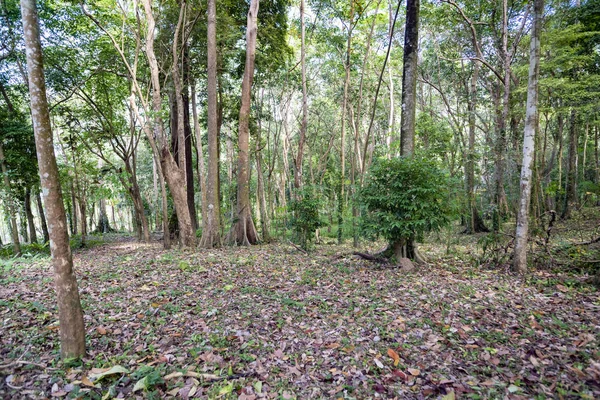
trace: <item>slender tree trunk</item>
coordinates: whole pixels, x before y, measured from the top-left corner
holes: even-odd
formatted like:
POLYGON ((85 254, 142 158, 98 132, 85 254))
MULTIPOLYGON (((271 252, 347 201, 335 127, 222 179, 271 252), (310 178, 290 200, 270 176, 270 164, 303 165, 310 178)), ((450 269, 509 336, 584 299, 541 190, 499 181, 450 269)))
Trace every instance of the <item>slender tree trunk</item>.
POLYGON ((295 160, 294 181, 294 185, 296 189, 300 189, 302 185, 302 172, 303 150, 306 138, 306 134, 308 119, 307 88, 306 77, 305 52, 305 23, 304 19, 305 7, 305 0, 301 0, 300 5, 301 38, 301 69, 302 91, 302 119, 298 147, 298 152, 295 160))
POLYGON ((43 205, 41 197, 39 192, 37 192, 36 195, 36 201, 38 209, 38 213, 40 217, 41 224, 44 241, 44 243, 48 243, 49 241, 49 234, 43 205))
POLYGON ((575 109, 572 109, 570 117, 569 136, 568 161, 566 171, 565 190, 566 192, 563 211, 560 218, 566 219, 570 218, 571 214, 572 208, 576 203, 577 199, 577 173, 576 169, 577 157, 578 139, 576 127, 577 115, 575 109))
POLYGON ((207 187, 206 178, 205 163, 199 122, 197 112, 195 84, 191 84, 192 111, 194 130, 196 141, 198 172, 198 178, 200 186, 201 196, 202 228, 203 232, 206 228, 206 223, 208 218, 207 197, 207 187))
POLYGON ((21 249, 19 237, 18 233, 17 220, 17 214, 13 200, 10 194, 10 188, 11 186, 9 178, 2 144, 0 142, 0 164, 3 177, 4 188, 6 192, 7 206, 9 214, 11 233, 11 237, 14 255, 21 255, 21 249))
POLYGON ((53 261, 59 314, 61 351, 62 358, 77 358, 85 355, 85 330, 82 311, 69 243, 65 211, 63 202, 58 170, 54 153, 53 141, 44 80, 42 53, 35 0, 21 0, 21 12, 25 39, 31 107, 41 184, 50 225, 51 252, 53 261))
POLYGON ((30 243, 37 243, 38 239, 34 222, 34 218, 31 207, 31 188, 26 188, 24 200, 24 207, 27 220, 29 235, 30 243))
POLYGON ((600 186, 600 167, 599 146, 599 130, 600 130, 598 126, 595 127, 594 146, 595 168, 595 183, 600 186))
POLYGON ((257 16, 259 8, 259 0, 251 0, 247 19, 246 48, 246 60, 242 86, 241 103, 239 115, 238 146, 237 195, 237 221, 233 224, 229 237, 229 243, 240 245, 258 244, 258 235, 252 218, 249 188, 249 171, 250 167, 249 156, 249 123, 251 99, 251 93, 254 71, 257 34, 257 16))
POLYGON ((207 188, 206 192, 207 202, 207 213, 201 240, 200 245, 205 248, 221 247, 220 227, 221 223, 219 192, 219 132, 217 94, 217 55, 216 32, 216 0, 208 0, 207 49, 207 103, 208 115, 207 119, 208 131, 208 155, 207 188))
POLYGON ((77 235, 78 233, 78 212, 77 201, 74 182, 71 182, 70 188, 71 192, 71 210, 72 208, 71 231, 72 235, 77 235))
POLYGON ((513 263, 513 268, 520 273, 525 273, 527 270, 527 248, 529 215, 531 188, 532 166, 534 158, 535 137, 538 126, 538 84, 540 53, 540 46, 541 22, 543 11, 543 0, 534 0, 534 18, 531 36, 530 54, 529 77, 527 97, 526 117, 526 121, 523 144, 523 158, 520 183, 520 197, 519 208, 517 217, 516 236, 513 263))
POLYGON ((183 75, 183 88, 182 93, 183 115, 185 158, 185 166, 187 199, 192 227, 194 234, 198 228, 198 224, 195 203, 194 176, 194 171, 192 155, 193 149, 192 136, 192 132, 190 120, 190 104, 189 93, 190 87, 189 64, 189 52, 187 43, 183 43, 183 59, 182 63, 183 75))
POLYGON ((345 73, 341 117, 340 159, 340 176, 338 198, 338 208, 337 212, 338 222, 338 229, 337 236, 338 244, 341 244, 343 239, 343 226, 344 220, 343 216, 345 196, 345 155, 346 133, 346 117, 348 105, 348 97, 350 82, 350 66, 352 38, 354 18, 354 0, 350 0, 350 17, 348 23, 348 33, 345 64, 344 62, 345 73))
MULTIPOLYGON (((267 211, 265 191, 264 177, 262 163, 262 142, 261 138, 262 132, 262 117, 258 121, 258 128, 256 144, 256 160, 257 182, 257 197, 260 215, 261 230, 263 242, 269 242, 270 240, 269 216, 267 211)), ((259 115, 262 115, 262 109, 264 94, 264 90, 261 89, 259 109, 259 115)))

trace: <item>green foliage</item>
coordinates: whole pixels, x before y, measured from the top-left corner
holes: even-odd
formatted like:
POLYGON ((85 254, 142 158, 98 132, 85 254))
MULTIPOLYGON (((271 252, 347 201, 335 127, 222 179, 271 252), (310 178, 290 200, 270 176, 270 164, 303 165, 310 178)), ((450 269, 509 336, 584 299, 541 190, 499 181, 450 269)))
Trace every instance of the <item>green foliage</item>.
POLYGON ((299 243, 302 248, 307 249, 309 244, 314 237, 315 230, 322 226, 322 222, 319 213, 322 203, 321 198, 317 196, 311 188, 304 188, 297 193, 298 197, 290 202, 290 210, 293 214, 291 220, 291 225, 299 243))
POLYGON ((373 165, 370 174, 370 178, 360 193, 360 201, 364 208, 362 223, 362 229, 367 235, 372 237, 381 236, 390 241, 394 241, 403 238, 420 238, 426 231, 438 230, 449 223, 451 218, 455 211, 455 207, 451 199, 451 178, 432 161, 419 156, 411 158, 400 157, 389 160, 380 160, 373 165))

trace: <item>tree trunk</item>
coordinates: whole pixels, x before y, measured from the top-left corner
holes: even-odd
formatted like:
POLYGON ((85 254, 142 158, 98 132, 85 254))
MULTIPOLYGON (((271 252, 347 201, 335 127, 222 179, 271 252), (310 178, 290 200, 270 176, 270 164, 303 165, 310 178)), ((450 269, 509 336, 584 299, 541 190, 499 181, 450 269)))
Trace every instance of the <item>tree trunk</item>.
MULTIPOLYGON (((262 117, 258 121, 258 127, 256 145, 256 160, 257 182, 257 197, 260 215, 261 230, 263 242, 270 242, 269 216, 267 211, 265 191, 264 178, 262 164, 262 143, 261 139, 262 131, 262 117)), ((259 115, 262 115, 262 110, 264 91, 261 91, 259 110, 259 115)))
POLYGON ((73 264, 67 229, 66 217, 59 179, 59 174, 54 152, 50 118, 47 104, 43 68, 42 52, 39 33, 39 28, 35 0, 21 0, 21 11, 26 50, 31 107, 38 161, 40 179, 50 226, 51 251, 55 275, 55 284, 58 302, 61 352, 62 358, 76 358, 85 356, 85 330, 81 305, 78 292, 77 281, 73 271, 73 264))
POLYGON ((203 231, 206 229, 207 215, 208 210, 207 205, 207 188, 204 156, 202 144, 202 140, 197 112, 195 84, 191 84, 192 111, 194 130, 196 141, 198 172, 198 178, 200 186, 201 196, 201 204, 202 226, 203 231))
POLYGON ((411 157, 414 153, 414 145, 416 114, 416 92, 418 57, 419 17, 420 0, 407 0, 406 21, 403 65, 402 94, 401 123, 400 141, 401 155, 411 157))
MULTIPOLYGON (((109 232, 113 229, 111 229, 106 208, 106 199, 100 199, 99 204, 99 216, 98 221, 97 232, 104 234, 109 232)), ((141 216, 139 216, 140 222, 141 227, 141 216)), ((143 210, 142 213, 143 215, 143 210)))
POLYGON ((301 0, 300 5, 301 38, 301 68, 302 90, 302 119, 299 139, 298 148, 298 152, 295 160, 294 181, 294 185, 296 189, 300 189, 302 185, 302 172, 303 150, 306 137, 307 124, 308 120, 307 90, 305 56, 305 23, 304 19, 305 5, 305 0, 301 0))
POLYGON ((26 188, 24 200, 24 207, 28 226, 30 243, 37 243, 38 240, 34 222, 34 218, 31 207, 31 188, 26 188))
POLYGON ((70 188, 71 192, 71 208, 72 212, 71 217, 71 234, 73 235, 77 235, 78 233, 78 216, 77 201, 74 182, 71 182, 70 188))
MULTIPOLYGON (((414 153, 415 125, 416 119, 416 92, 418 56, 419 20, 420 0, 407 0, 405 37, 404 48, 402 91, 401 124, 400 141, 400 153, 402 157, 412 157, 414 153)), ((414 237, 405 237, 391 244, 397 258, 398 254, 398 247, 404 248, 404 256, 416 262, 424 262, 417 249, 414 237)))
POLYGON ((259 0, 251 0, 247 19, 246 48, 246 60, 242 86, 241 103, 239 115, 238 146, 237 197, 237 218, 232 227, 229 236, 229 243, 240 245, 258 244, 258 235, 252 218, 249 188, 249 123, 251 100, 251 93, 254 71, 257 34, 257 17, 259 6, 259 0))
POLYGON ((344 218, 343 218, 345 194, 345 154, 346 132, 346 116, 348 104, 348 97, 350 82, 350 68, 351 50, 354 16, 354 0, 350 0, 350 17, 348 23, 348 33, 346 53, 346 59, 344 65, 345 73, 343 95, 341 115, 341 127, 340 150, 340 176, 338 198, 338 208, 337 212, 338 222, 338 229, 337 236, 338 244, 341 244, 343 239, 343 228, 344 218))
POLYGON ((37 192, 36 195, 36 201, 38 209, 38 213, 40 217, 42 230, 44 240, 44 244, 49 242, 49 234, 43 205, 41 197, 39 192, 37 192))
MULTIPOLYGON (((154 49, 155 21, 150 0, 142 0, 147 22, 146 35, 146 51, 152 86, 152 106, 154 113, 154 129, 160 148, 153 149, 154 154, 160 158, 161 169, 172 196, 174 205, 177 212, 179 225, 181 244, 187 247, 193 247, 196 241, 191 222, 187 201, 186 180, 184 170, 178 166, 167 145, 161 117, 162 99, 159 68, 154 49)), ((183 106, 178 106, 178 126, 178 139, 179 159, 180 165, 185 165, 185 154, 183 134, 183 106)), ((178 105, 181 100, 180 95, 181 91, 178 70, 175 65, 172 70, 175 83, 178 105)), ((176 49, 185 2, 180 13, 180 17, 174 38, 173 49, 176 49)), ((146 133, 148 137, 153 140, 153 136, 146 133)), ((174 64, 176 64, 177 57, 174 57, 174 64)))
POLYGON ((183 88, 182 95, 183 113, 185 160, 185 166, 187 199, 192 227, 194 234, 198 228, 198 224, 195 203, 194 176, 194 171, 192 155, 193 150, 192 137, 192 131, 190 121, 190 104, 189 93, 190 87, 189 64, 189 52, 187 43, 183 43, 183 57, 182 61, 183 77, 183 88))
POLYGON ((576 109, 571 110, 569 133, 569 137, 568 160, 566 172, 565 189, 566 192, 563 211, 560 218, 566 219, 570 218, 571 214, 572 208, 577 202, 577 173, 576 169, 577 157, 578 139, 576 127, 577 116, 576 109))
POLYGON ((521 191, 517 219, 513 265, 516 272, 523 273, 527 272, 527 249, 529 214, 531 190, 532 165, 534 157, 535 137, 538 126, 538 83, 540 56, 540 44, 541 22, 543 10, 543 0, 534 0, 534 18, 531 36, 530 54, 529 77, 527 97, 526 118, 526 123, 524 132, 523 149, 523 159, 521 173, 520 187, 521 191))
POLYGON ((208 0, 207 49, 207 108, 208 114, 207 118, 208 132, 208 158, 206 198, 207 207, 206 220, 203 224, 203 231, 200 246, 206 248, 221 247, 220 227, 221 223, 219 192, 219 132, 217 94, 217 55, 216 32, 216 0, 208 0))
POLYGON ((3 148, 0 142, 0 164, 3 177, 4 188, 6 192, 6 201, 10 219, 11 237, 14 255, 21 255, 21 249, 19 237, 18 233, 17 220, 17 216, 15 206, 11 195, 10 194, 10 188, 11 186, 8 174, 3 148))

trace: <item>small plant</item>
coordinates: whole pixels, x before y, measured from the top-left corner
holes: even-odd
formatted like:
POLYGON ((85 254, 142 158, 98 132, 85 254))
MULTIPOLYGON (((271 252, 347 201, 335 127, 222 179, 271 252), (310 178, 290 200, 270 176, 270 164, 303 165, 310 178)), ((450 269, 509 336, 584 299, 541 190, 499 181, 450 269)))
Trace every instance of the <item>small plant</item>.
MULTIPOLYGON (((370 172, 370 177, 360 194, 360 201, 364 208, 362 223, 363 232, 372 237, 381 236, 390 242, 391 256, 400 257, 400 247, 409 247, 412 241, 420 239, 425 232, 438 230, 447 225, 455 212, 456 208, 451 195, 451 180, 447 173, 441 170, 434 161, 420 156, 395 158, 390 160, 382 159, 375 163, 370 172)), ((413 258, 409 251, 403 251, 409 258, 413 258)))
POLYGON ((293 214, 291 221, 291 225, 294 231, 299 244, 303 249, 307 250, 314 237, 316 229, 322 226, 322 222, 320 218, 319 211, 321 207, 321 199, 317 196, 311 188, 305 188, 297 192, 297 197, 290 203, 290 210, 293 214))

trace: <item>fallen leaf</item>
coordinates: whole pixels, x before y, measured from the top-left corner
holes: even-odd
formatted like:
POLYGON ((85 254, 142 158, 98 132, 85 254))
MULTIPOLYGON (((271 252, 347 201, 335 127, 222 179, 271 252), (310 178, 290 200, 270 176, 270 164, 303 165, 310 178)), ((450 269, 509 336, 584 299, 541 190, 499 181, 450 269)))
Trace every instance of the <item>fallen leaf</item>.
POLYGON ((417 369, 409 368, 408 371, 411 375, 415 376, 419 376, 421 372, 419 369, 417 369))
POLYGON ((98 381, 104 378, 104 377, 116 374, 128 374, 129 372, 128 370, 123 367, 117 365, 105 371, 98 374, 91 374, 87 377, 93 381, 98 381))
POLYGON ((97 332, 101 335, 105 335, 107 334, 107 330, 104 327, 100 326, 96 328, 97 332))
POLYGON ((374 358, 374 361, 376 365, 380 368, 384 368, 384 366, 382 362, 377 358, 374 358))
POLYGON ((398 366, 400 359, 400 358, 397 352, 390 348, 388 348, 387 353, 393 360, 394 361, 393 365, 396 366, 398 366))

